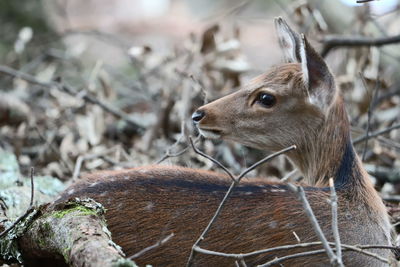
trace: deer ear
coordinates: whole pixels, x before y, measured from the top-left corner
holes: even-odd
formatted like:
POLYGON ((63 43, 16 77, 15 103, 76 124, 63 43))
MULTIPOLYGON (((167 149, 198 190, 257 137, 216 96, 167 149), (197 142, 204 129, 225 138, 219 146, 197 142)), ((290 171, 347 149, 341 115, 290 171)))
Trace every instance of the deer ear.
POLYGON ((302 43, 299 47, 300 51, 300 60, 303 76, 303 80, 307 90, 310 100, 310 102, 318 106, 322 109, 327 109, 330 105, 334 97, 336 92, 336 88, 333 75, 331 73, 325 61, 315 50, 310 44, 307 40, 303 34, 301 36, 302 43))
POLYGON ((285 21, 280 17, 275 18, 275 26, 278 37, 279 44, 284 55, 285 62, 290 63, 295 63, 301 61, 300 54, 300 48, 302 41, 299 35, 291 29, 285 21))
POLYGON ((334 78, 322 57, 317 53, 307 40, 304 35, 300 35, 292 30, 286 22, 281 17, 275 18, 275 26, 277 33, 280 46, 283 52, 285 61, 289 63, 300 63, 301 65, 303 80, 310 102, 316 105, 322 109, 327 109, 334 98, 336 88, 334 82, 334 78))

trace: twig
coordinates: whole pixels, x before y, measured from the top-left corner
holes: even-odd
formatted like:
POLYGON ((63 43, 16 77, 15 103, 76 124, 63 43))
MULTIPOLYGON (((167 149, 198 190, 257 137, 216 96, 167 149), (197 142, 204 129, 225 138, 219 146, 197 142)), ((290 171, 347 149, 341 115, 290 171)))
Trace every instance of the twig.
MULTIPOLYGON (((266 263, 267 264, 258 265, 258 267, 264 267, 271 266, 278 263, 289 259, 308 256, 313 255, 320 254, 325 252, 326 251, 322 249, 320 250, 316 250, 303 252, 289 255, 278 258, 277 258, 266 263)), ((349 250, 358 252, 377 259, 387 264, 390 264, 389 260, 379 256, 379 255, 370 252, 364 251, 356 246, 344 245, 343 244, 343 248, 345 248, 345 250, 349 250)))
POLYGON ((196 148, 192 140, 192 137, 189 137, 189 140, 192 147, 195 153, 196 153, 208 159, 217 165, 225 171, 230 177, 233 181, 233 182, 237 182, 236 181, 235 175, 230 172, 224 165, 217 160, 201 151, 196 148))
MULTIPOLYGON (((0 73, 3 73, 13 77, 16 77, 24 80, 30 83, 38 85, 47 88, 52 88, 54 87, 67 93, 75 97, 78 93, 71 87, 67 85, 60 82, 52 81, 54 82, 43 82, 37 79, 33 76, 23 72, 10 68, 6 66, 0 65, 0 73)), ((125 121, 135 128, 139 132, 143 132, 144 128, 131 119, 128 114, 118 109, 113 107, 89 94, 86 90, 81 91, 82 98, 87 102, 100 106, 104 110, 125 121)))
POLYGON ((15 220, 10 227, 9 227, 2 232, 0 234, 0 238, 7 234, 10 230, 12 230, 18 223, 24 219, 33 211, 34 211, 34 207, 32 207, 30 206, 23 215, 22 215, 15 220))
POLYGON ((34 198, 34 167, 31 167, 30 173, 31 189, 31 194, 30 203, 29 207, 32 207, 33 206, 34 198))
POLYGON ((195 85, 197 86, 198 90, 202 93, 203 97, 203 105, 207 104, 208 102, 207 96, 207 92, 202 85, 199 80, 195 78, 193 74, 190 74, 189 76, 194 84, 195 85))
POLYGON ((247 7, 253 0, 244 0, 246 1, 242 1, 235 5, 227 9, 227 10, 225 9, 221 12, 218 14, 213 14, 205 18, 204 21, 208 21, 209 22, 210 20, 219 21, 223 18, 229 16, 234 15, 232 14, 238 13, 247 7))
POLYGON ((242 267, 247 267, 247 265, 244 259, 242 259, 244 258, 240 259, 240 261, 239 261, 242 265, 242 267))
POLYGON ((288 8, 286 3, 281 1, 282 0, 274 0, 274 3, 284 12, 285 16, 289 20, 295 25, 297 24, 295 22, 294 24, 293 17, 293 12, 290 12, 292 11, 288 9, 290 8, 288 8))
POLYGON ((357 0, 356 3, 366 3, 371 2, 376 0, 357 0))
POLYGON ((257 162, 245 170, 237 177, 236 177, 223 165, 218 161, 202 152, 197 149, 194 145, 191 137, 188 137, 194 151, 200 155, 210 160, 219 166, 230 176, 233 181, 230 186, 223 199, 220 203, 214 215, 200 236, 197 240, 192 247, 192 249, 187 263, 187 267, 193 266, 194 259, 196 254, 195 248, 199 246, 201 242, 205 237, 208 232, 218 217, 221 211, 227 200, 234 188, 246 174, 258 166, 278 156, 289 151, 296 149, 295 144, 289 147, 281 150, 272 154, 257 162))
POLYGON ((34 182, 33 178, 34 174, 34 169, 32 166, 30 172, 31 187, 31 191, 30 204, 27 210, 11 224, 12 225, 0 233, 0 238, 7 234, 8 232, 14 228, 17 224, 28 216, 34 209, 33 203, 34 201, 34 182))
POLYGON ((326 36, 322 39, 323 47, 321 54, 324 57, 330 52, 332 48, 339 47, 345 47, 368 46, 381 46, 391 44, 400 43, 400 35, 395 35, 395 36, 376 38, 372 38, 361 36, 354 37, 344 36, 326 36))
POLYGON ((332 230, 334 238, 336 251, 336 255, 337 263, 339 266, 343 266, 342 255, 341 247, 341 243, 338 225, 337 200, 337 195, 335 190, 334 183, 332 178, 330 178, 329 181, 329 185, 331 194, 330 203, 332 210, 332 230))
MULTIPOLYGON (((236 259, 247 258, 253 256, 275 252, 282 250, 287 251, 287 250, 312 247, 322 245, 322 242, 318 241, 314 242, 301 243, 290 245, 285 245, 271 248, 263 249, 247 253, 241 253, 237 254, 235 253, 226 253, 208 250, 200 247, 196 247, 194 248, 197 252, 209 255, 236 259)), ((363 250, 370 249, 388 249, 398 251, 400 247, 381 245, 362 245, 364 246, 357 245, 353 245, 341 244, 342 250, 345 251, 354 251, 377 259, 383 262, 388 262, 387 259, 383 258, 376 254, 363 250)), ((336 244, 332 242, 328 242, 329 246, 333 246, 336 244)), ((325 252, 325 250, 321 250, 321 254, 325 252)))
MULTIPOLYGON (((368 137, 370 129, 370 123, 372 115, 373 110, 373 106, 375 102, 379 86, 379 80, 377 80, 376 85, 373 92, 372 97, 369 104, 367 115, 367 119, 366 134, 364 134, 368 137)), ((365 139, 364 147, 362 155, 362 159, 364 162, 368 144, 368 138, 365 139)), ((368 90, 368 88, 364 77, 361 72, 359 74, 364 88, 367 92, 368 90)))
POLYGON ((362 136, 357 138, 353 140, 353 145, 355 145, 364 141, 364 140, 374 138, 378 136, 389 132, 395 129, 399 129, 400 127, 400 123, 398 124, 396 124, 389 127, 372 133, 367 136, 367 135, 362 136))
POLYGON ((284 153, 297 149, 296 145, 293 145, 274 153, 255 163, 243 171, 237 178, 238 182, 248 173, 259 166, 272 159, 284 153))
POLYGON ((18 223, 24 219, 35 209, 33 205, 33 203, 35 196, 35 185, 33 181, 33 178, 35 171, 33 167, 31 167, 30 175, 31 181, 31 196, 28 209, 25 212, 25 213, 20 216, 6 229, 2 232, 0 234, 0 238, 7 234, 10 230, 14 228, 18 223))
POLYGON ((301 201, 303 205, 303 207, 311 223, 315 233, 321 242, 330 260, 331 264, 335 263, 336 262, 337 264, 337 258, 332 249, 329 245, 327 240, 317 220, 307 199, 305 195, 304 189, 300 186, 296 186, 290 183, 288 183, 288 188, 293 192, 297 194, 297 196, 301 201))
MULTIPOLYGON (((173 153, 172 150, 173 148, 177 146, 181 143, 183 138, 186 137, 185 130, 185 123, 186 122, 182 121, 181 128, 181 133, 179 137, 177 138, 176 142, 169 147, 165 153, 164 156, 157 160, 156 164, 159 164, 165 160, 171 157, 177 157, 185 153, 190 147, 190 145, 186 145, 183 149, 177 152, 173 153)), ((200 141, 201 135, 199 135, 195 138, 194 143, 197 143, 199 139, 200 141)))
POLYGON ((298 169, 296 168, 294 169, 288 173, 282 178, 281 179, 280 178, 281 182, 285 182, 289 180, 292 176, 298 172, 298 169))
POLYGON ((194 248, 199 246, 202 240, 204 240, 205 236, 208 232, 215 221, 216 219, 219 215, 221 211, 233 189, 236 186, 237 182, 233 181, 230 186, 223 199, 220 203, 215 213, 212 218, 209 222, 206 228, 205 228, 200 236, 194 244, 191 251, 187 264, 187 267, 188 267, 192 266, 195 258, 196 252, 194 248))
POLYGON ((60 162, 71 174, 73 171, 73 169, 69 162, 67 161, 62 157, 61 157, 59 149, 53 144, 53 139, 49 141, 42 133, 37 125, 35 125, 34 128, 37 133, 39 136, 52 151, 59 157, 60 162))
POLYGON ((400 202, 400 195, 383 195, 382 198, 384 201, 391 202, 400 202))
POLYGON ((117 146, 115 146, 104 150, 97 153, 91 154, 81 155, 77 158, 73 172, 72 181, 76 180, 79 176, 82 165, 84 161, 96 158, 97 157, 101 157, 112 152, 117 149, 117 146))
POLYGON ((230 258, 240 259, 267 253, 274 252, 281 250, 288 250, 298 248, 303 248, 313 246, 320 245, 323 243, 319 241, 317 242, 313 242, 301 243, 297 244, 280 246, 271 248, 263 249, 247 253, 242 253, 238 254, 234 253, 225 253, 214 251, 208 250, 197 246, 197 247, 193 248, 198 252, 205 254, 230 258))
POLYGON ((259 265, 256 267, 268 267, 286 260, 294 258, 302 257, 319 254, 324 253, 325 251, 324 249, 320 249, 320 250, 307 251, 305 252, 297 253, 277 258, 268 262, 264 264, 259 265))
POLYGON ((130 259, 130 260, 135 259, 141 256, 147 252, 156 248, 164 244, 170 240, 174 235, 174 233, 172 233, 170 234, 164 238, 160 240, 156 243, 150 246, 145 248, 137 253, 127 258, 130 259))

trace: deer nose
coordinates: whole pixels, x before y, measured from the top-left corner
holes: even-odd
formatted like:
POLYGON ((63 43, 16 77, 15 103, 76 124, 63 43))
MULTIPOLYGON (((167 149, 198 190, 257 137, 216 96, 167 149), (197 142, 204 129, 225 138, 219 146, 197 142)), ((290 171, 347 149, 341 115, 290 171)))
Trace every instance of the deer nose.
POLYGON ((194 123, 199 123, 204 116, 205 116, 205 112, 201 110, 196 110, 192 115, 192 119, 194 123))

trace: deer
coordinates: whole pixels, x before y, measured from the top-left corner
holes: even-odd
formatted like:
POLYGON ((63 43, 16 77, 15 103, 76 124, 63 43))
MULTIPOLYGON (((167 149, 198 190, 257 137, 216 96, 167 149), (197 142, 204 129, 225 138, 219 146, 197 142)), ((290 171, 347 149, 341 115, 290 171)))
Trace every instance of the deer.
MULTIPOLYGON (((391 245, 391 227, 386 209, 353 147, 350 134, 350 125, 343 98, 335 84, 335 79, 323 58, 318 54, 305 37, 292 30, 281 17, 274 20, 279 42, 285 62, 275 66, 235 92, 200 107, 191 116, 200 134, 207 138, 230 140, 247 146, 269 151, 277 151, 294 144, 298 149, 289 151, 286 155, 303 176, 304 191, 322 230, 328 240, 333 242, 331 208, 327 200, 329 196, 329 180, 333 179, 338 198, 338 228, 342 244, 352 245, 391 245)), ((194 243, 208 223, 232 181, 227 175, 209 171, 173 166, 152 165, 130 169, 94 173, 69 188, 57 199, 56 203, 77 197, 89 197, 103 204, 107 210, 106 219, 114 241, 121 246, 126 255, 132 255, 172 233, 173 237, 166 243, 142 255, 134 261, 141 266, 148 264, 155 266, 182 266, 186 264, 194 243)), ((244 179, 235 189, 200 247, 227 253, 242 253, 301 242, 319 241, 313 230, 300 202, 284 182, 274 182, 260 178, 244 179)), ((347 266, 387 266, 384 262, 354 251, 343 251, 343 263, 347 266)), ((325 266, 331 263, 324 253, 316 255, 294 258, 281 263, 285 266, 325 266)), ((248 266, 257 266, 277 257, 310 250, 310 248, 298 248, 253 256, 245 259, 248 266)), ((212 255, 198 254, 194 260, 193 266, 234 266, 234 259, 212 255)), ((375 248, 370 251, 384 258, 391 258, 391 251, 375 248)))

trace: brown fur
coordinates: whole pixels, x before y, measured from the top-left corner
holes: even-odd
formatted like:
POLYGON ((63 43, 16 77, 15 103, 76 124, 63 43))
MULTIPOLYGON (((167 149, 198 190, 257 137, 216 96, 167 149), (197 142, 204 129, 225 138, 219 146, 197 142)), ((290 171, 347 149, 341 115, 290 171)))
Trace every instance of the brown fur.
MULTIPOLYGON (((106 217, 115 242, 120 245, 128 256, 133 254, 155 243, 171 233, 175 235, 166 244, 145 254, 136 261, 139 265, 151 264, 155 266, 183 266, 188 258, 191 247, 206 225, 229 187, 230 181, 228 177, 214 173, 177 167, 150 166, 141 168, 120 171, 96 173, 67 190, 57 202, 61 202, 73 197, 91 197, 104 204, 107 210, 106 217)), ((229 199, 219 218, 202 244, 203 248, 230 253, 242 253, 282 245, 297 243, 293 230, 299 236, 302 242, 317 240, 300 203, 293 194, 283 185, 262 180, 244 180, 229 199)), ((339 196, 339 222, 342 241, 347 244, 387 244, 387 237, 383 234, 378 221, 374 220, 376 214, 364 205, 349 204, 345 197, 339 196)), ((307 196, 329 240, 332 241, 330 208, 328 203, 329 193, 323 189, 306 188, 307 196)), ((380 266, 378 261, 350 252, 344 252, 346 266, 380 266)), ((198 255, 195 266, 233 266, 233 260, 219 257, 198 255)), ((328 262, 325 254, 285 263, 285 266, 325 266, 328 262)), ((307 249, 287 251, 245 259, 249 266, 264 263, 274 257, 311 249, 307 249)), ((388 256, 387 251, 378 251, 381 255, 388 256)))

